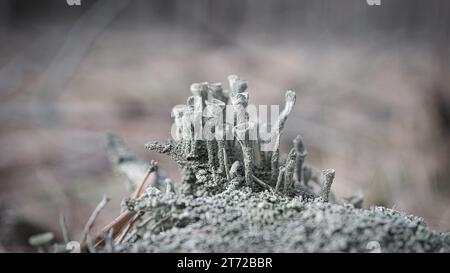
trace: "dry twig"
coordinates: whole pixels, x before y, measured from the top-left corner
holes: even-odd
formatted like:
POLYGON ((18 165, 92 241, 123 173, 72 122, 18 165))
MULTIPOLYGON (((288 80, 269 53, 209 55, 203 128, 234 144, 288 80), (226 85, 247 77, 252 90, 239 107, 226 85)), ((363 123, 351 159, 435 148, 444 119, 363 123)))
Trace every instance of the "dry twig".
MULTIPOLYGON (((126 211, 122 213, 109 224, 104 227, 100 233, 93 238, 92 243, 95 247, 101 246, 105 244, 105 235, 110 233, 113 239, 116 240, 124 237, 129 229, 128 228, 124 229, 127 225, 131 225, 139 218, 137 212, 131 211, 126 211), (124 231, 122 235, 120 235, 122 231, 124 231), (134 217, 138 217, 134 220, 133 221, 134 217)), ((157 178, 157 162, 152 161, 148 170, 143 180, 138 186, 132 196, 133 200, 134 199, 138 198, 144 193, 145 189, 156 184, 157 178)), ((84 239, 81 248, 82 253, 88 251, 88 245, 84 239)))

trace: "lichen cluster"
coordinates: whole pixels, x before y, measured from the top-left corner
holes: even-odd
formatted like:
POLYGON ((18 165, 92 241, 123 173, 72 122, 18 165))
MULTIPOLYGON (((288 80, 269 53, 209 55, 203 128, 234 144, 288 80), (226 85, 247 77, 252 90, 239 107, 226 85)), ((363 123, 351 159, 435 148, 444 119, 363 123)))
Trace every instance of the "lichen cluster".
POLYGON ((148 149, 168 155, 177 162, 183 172, 182 193, 200 196, 219 193, 231 185, 238 187, 247 187, 254 191, 267 190, 290 196, 301 196, 307 198, 322 198, 325 202, 329 199, 331 185, 334 179, 334 170, 329 169, 323 171, 319 178, 312 168, 304 164, 307 151, 300 135, 294 139, 292 148, 284 161, 280 157, 280 138, 288 118, 296 102, 296 94, 290 90, 286 91, 284 108, 280 114, 276 123, 271 126, 270 137, 270 144, 274 146, 269 152, 260 148, 264 141, 260 138, 250 139, 250 131, 266 125, 250 120, 247 108, 249 101, 248 83, 235 75, 229 75, 230 90, 224 90, 221 83, 193 83, 190 89, 192 96, 188 97, 186 104, 175 107, 172 114, 175 120, 177 140, 172 140, 166 143, 162 143, 153 141, 146 144, 148 149), (229 114, 234 115, 233 123, 225 123, 219 127, 214 127, 216 135, 219 131, 221 136, 231 131, 235 138, 231 140, 216 138, 209 140, 198 140, 194 130, 195 126, 202 128, 213 122, 217 122, 217 116, 225 122, 229 114), (234 111, 230 113, 224 110, 227 104, 232 105, 234 111), (205 109, 206 117, 201 115, 205 109))
MULTIPOLYGON (((84 239, 86 246, 84 251, 95 252, 450 252, 450 233, 440 233, 430 230, 421 218, 381 207, 362 208, 363 196, 357 195, 344 199, 337 199, 331 191, 335 173, 331 168, 319 172, 305 164, 306 149, 301 137, 296 137, 286 158, 280 157, 280 137, 289 115, 295 103, 295 93, 287 90, 285 106, 271 132, 270 143, 274 147, 269 151, 261 150, 262 138, 252 139, 246 137, 250 129, 265 124, 254 124, 247 113, 248 99, 247 82, 231 75, 229 79, 231 91, 224 91, 221 84, 196 83, 191 86, 192 95, 185 105, 176 106, 172 113, 175 120, 176 139, 164 143, 148 142, 146 148, 169 156, 178 163, 183 173, 181 183, 176 183, 161 175, 154 161, 145 173, 145 164, 128 151, 119 137, 111 135, 107 136, 107 148, 114 168, 128 178, 134 191, 132 197, 124 200, 122 213, 92 239, 89 231, 97 214, 106 203, 102 200, 86 225, 84 239), (237 136, 237 140, 214 139, 210 140, 197 140, 192 129, 196 122, 206 125, 213 119, 225 113, 225 106, 230 103, 235 115, 232 122, 216 129, 215 134, 228 131, 237 136), (204 106, 207 114, 199 119, 194 118, 204 106), (147 182, 151 175, 153 182, 147 182)), ((50 244, 48 233, 32 239, 34 245, 50 244)), ((67 250, 67 245, 63 246, 63 252, 67 250)))
MULTIPOLYGON (((224 126, 224 130, 231 129, 233 133, 246 132, 251 126, 245 111, 248 101, 247 82, 231 75, 229 79, 231 91, 224 91, 221 84, 198 83, 191 86, 193 96, 189 97, 186 104, 176 107, 173 112, 177 134, 184 137, 180 140, 172 140, 166 143, 150 142, 145 145, 148 149, 168 155, 175 160, 183 171, 182 181, 176 188, 166 178, 166 187, 149 187, 140 198, 127 200, 125 209, 142 215, 124 239, 114 247, 114 251, 123 252, 371 252, 450 252, 450 235, 437 233, 429 229, 421 218, 381 207, 361 208, 363 198, 357 195, 350 198, 339 200, 330 192, 335 172, 329 168, 319 173, 305 163, 306 149, 301 137, 296 137, 286 159, 280 159, 280 137, 295 101, 295 93, 287 90, 285 106, 277 122, 272 138, 275 148, 269 153, 258 148, 261 140, 252 141, 248 140, 234 141, 227 140, 195 141, 191 129, 191 120, 197 107, 194 102, 198 101, 207 107, 212 104, 223 106, 230 102, 236 114, 235 122, 224 126)), ((206 124, 208 119, 201 119, 206 124)))

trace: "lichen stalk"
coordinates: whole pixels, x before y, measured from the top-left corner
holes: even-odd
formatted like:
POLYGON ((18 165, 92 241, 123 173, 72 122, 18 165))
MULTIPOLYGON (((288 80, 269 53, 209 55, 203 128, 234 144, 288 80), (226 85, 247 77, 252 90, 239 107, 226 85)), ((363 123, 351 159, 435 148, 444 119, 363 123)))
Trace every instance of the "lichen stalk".
MULTIPOLYGON (((299 135, 294 139, 293 143, 296 150, 296 156, 295 175, 295 179, 300 182, 304 180, 303 177, 303 166, 307 153, 302 137, 299 135)), ((304 185, 308 184, 304 181, 304 185)))
POLYGON ((280 170, 279 170, 276 184, 275 191, 278 192, 280 191, 281 186, 283 183, 284 177, 285 179, 284 172, 285 174, 285 169, 284 167, 280 167, 280 170))
POLYGON ((323 170, 321 174, 320 182, 322 186, 321 195, 322 200, 325 202, 329 202, 329 198, 331 190, 331 186, 334 180, 335 174, 335 170, 333 169, 325 169, 327 170, 323 170))
POLYGON ((285 95, 285 106, 278 119, 276 125, 272 129, 272 142, 274 146, 272 150, 273 151, 271 159, 271 176, 273 181, 277 180, 279 168, 279 154, 280 138, 284 128, 286 122, 288 117, 292 110, 295 104, 296 98, 295 92, 288 90, 285 95))
POLYGON ((297 153, 295 148, 292 148, 288 154, 285 166, 284 190, 285 194, 286 193, 290 192, 293 188, 294 183, 294 174, 296 161, 296 157, 297 153))
POLYGON ((246 185, 249 187, 253 187, 253 166, 254 158, 253 143, 250 139, 250 133, 254 128, 254 124, 250 122, 244 123, 238 125, 234 127, 234 132, 237 138, 242 150, 243 155, 244 167, 246 185))

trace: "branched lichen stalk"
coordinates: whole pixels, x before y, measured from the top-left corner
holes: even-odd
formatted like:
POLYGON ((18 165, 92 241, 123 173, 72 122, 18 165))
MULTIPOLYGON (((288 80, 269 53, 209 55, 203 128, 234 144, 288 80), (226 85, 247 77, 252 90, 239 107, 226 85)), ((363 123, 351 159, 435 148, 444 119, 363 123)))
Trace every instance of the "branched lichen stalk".
POLYGON ((285 95, 285 106, 278 119, 277 124, 273 127, 272 136, 272 140, 274 144, 272 156, 271 161, 271 173, 272 181, 276 180, 278 176, 279 166, 279 155, 280 137, 284 128, 286 122, 288 117, 292 110, 295 104, 296 98, 295 92, 288 90, 285 95))

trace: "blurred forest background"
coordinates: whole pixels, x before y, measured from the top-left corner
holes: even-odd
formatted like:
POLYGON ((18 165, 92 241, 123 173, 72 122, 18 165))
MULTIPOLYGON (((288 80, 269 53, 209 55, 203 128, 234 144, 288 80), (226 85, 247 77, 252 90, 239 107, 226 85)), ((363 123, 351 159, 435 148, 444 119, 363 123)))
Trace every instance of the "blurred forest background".
POLYGON ((430 226, 441 231, 450 231, 450 0, 381 0, 381 6, 369 6, 365 0, 230 0, 226 1, 186 0, 137 1, 81 0, 81 6, 70 6, 64 1, 2 0, 0 7, 0 251, 29 251, 27 237, 39 231, 52 231, 59 236, 59 213, 66 215, 72 239, 79 239, 84 223, 104 193, 113 198, 100 217, 98 227, 118 216, 121 200, 128 195, 125 185, 114 173, 109 165, 103 145, 104 133, 110 131, 120 134, 132 150, 145 160, 156 159, 164 171, 174 180, 181 178, 177 167, 165 157, 145 150, 144 143, 149 140, 163 140, 170 137, 171 107, 184 102, 193 81, 226 82, 226 75, 234 73, 248 80, 252 104, 282 104, 284 91, 291 88, 297 92, 297 105, 287 124, 288 129, 282 140, 286 152, 296 134, 303 134, 309 152, 307 161, 318 168, 336 168, 336 180, 333 186, 339 197, 346 197, 360 191, 366 195, 364 206, 381 205, 423 217, 430 226))

